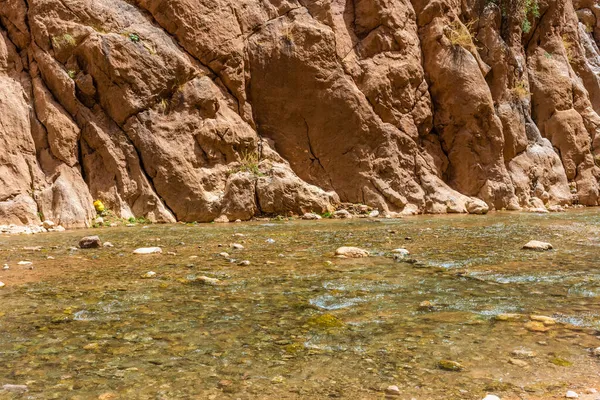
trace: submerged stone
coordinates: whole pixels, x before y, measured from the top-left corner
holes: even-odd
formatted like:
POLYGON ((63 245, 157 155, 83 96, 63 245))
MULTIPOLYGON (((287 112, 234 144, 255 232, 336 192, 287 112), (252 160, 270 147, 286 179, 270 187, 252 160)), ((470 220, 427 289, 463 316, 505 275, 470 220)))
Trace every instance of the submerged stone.
POLYGON ((28 390, 28 386, 26 385, 6 384, 2 386, 3 390, 8 392, 19 393, 27 392, 28 390))
POLYGON ((321 314, 323 315, 314 316, 310 318, 307 322, 308 325, 312 327, 323 329, 333 328, 337 328, 341 327, 345 325, 343 321, 336 317, 330 314, 321 314))
POLYGON ((531 315, 530 318, 533 321, 542 322, 545 326, 549 326, 554 325, 557 323, 555 319, 550 317, 537 315, 531 315))
POLYGON ((369 252, 363 249, 356 247, 341 247, 336 250, 335 254, 338 256, 342 256, 348 258, 358 258, 367 257, 369 256, 369 252))
POLYGON ((532 240, 523 246, 523 249, 526 250, 541 251, 545 251, 552 250, 553 248, 552 244, 535 240, 532 240))
POLYGON ((530 321, 525 324, 525 329, 526 329, 533 332, 546 332, 551 329, 547 327, 541 322, 535 321, 530 321))
POLYGON ((459 363, 451 360, 440 360, 438 363, 438 368, 442 369, 442 370, 458 372, 463 370, 463 366, 459 363))

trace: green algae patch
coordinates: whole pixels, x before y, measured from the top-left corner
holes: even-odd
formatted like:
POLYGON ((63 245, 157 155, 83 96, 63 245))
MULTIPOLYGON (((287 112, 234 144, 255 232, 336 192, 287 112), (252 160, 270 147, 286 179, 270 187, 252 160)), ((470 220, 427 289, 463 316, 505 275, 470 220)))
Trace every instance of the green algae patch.
POLYGON ((448 360, 440 360, 438 363, 438 368, 443 370, 450 371, 458 372, 463 370, 463 366, 459 363, 454 361, 448 360))
POLYGON ((325 330, 330 329, 340 328, 345 326, 344 322, 338 318, 330 314, 321 314, 323 315, 314 316, 310 318, 307 322, 308 325, 313 328, 325 330))
POLYGON ((555 357, 550 360, 550 361, 552 364, 563 367, 570 367, 574 364, 573 363, 567 360, 563 359, 559 357, 555 357))

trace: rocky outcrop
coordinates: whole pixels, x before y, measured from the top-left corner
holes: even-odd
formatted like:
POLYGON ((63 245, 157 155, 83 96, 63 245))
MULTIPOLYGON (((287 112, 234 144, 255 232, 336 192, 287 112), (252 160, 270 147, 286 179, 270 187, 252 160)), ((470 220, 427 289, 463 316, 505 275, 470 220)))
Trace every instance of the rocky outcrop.
POLYGON ((500 208, 513 210, 579 204, 594 206, 600 204, 600 6, 596 0, 352 0, 242 0, 0 0, 0 224, 36 224, 48 218, 65 227, 87 226, 95 214, 93 200, 98 199, 121 218, 142 217, 158 222, 248 219, 258 214, 326 213, 340 203, 363 203, 387 213, 481 213, 500 208))

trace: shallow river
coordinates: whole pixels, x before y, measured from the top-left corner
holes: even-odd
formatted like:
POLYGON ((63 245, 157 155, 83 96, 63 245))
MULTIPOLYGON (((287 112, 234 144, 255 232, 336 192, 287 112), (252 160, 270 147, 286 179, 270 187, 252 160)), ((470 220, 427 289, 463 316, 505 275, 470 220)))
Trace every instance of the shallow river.
POLYGON ((0 399, 383 399, 386 387, 397 384, 400 394, 393 399, 481 399, 490 392, 504 399, 563 399, 567 390, 600 389, 600 359, 590 352, 600 344, 600 214, 597 209, 546 215, 499 213, 483 217, 461 216, 416 217, 397 220, 280 221, 216 225, 161 225, 99 229, 29 236, 0 236, 0 264, 9 263, 10 270, 0 272, 5 287, 0 290, 0 384, 28 385, 28 393, 0 392, 0 399), (116 247, 90 250, 73 250, 81 236, 96 234, 116 247), (366 259, 335 259, 334 250, 343 245, 360 246, 374 255, 366 259), (522 245, 533 239, 551 242, 556 250, 538 253, 521 250, 522 245), (163 255, 132 255, 134 248, 160 245, 163 255), (550 316, 557 324, 531 324, 530 315, 550 316), (440 369, 441 359, 461 364, 460 372, 440 369), (393 259, 391 249, 406 248, 412 255, 402 260, 393 259), (200 275, 220 279, 217 285, 195 280, 200 275), (33 267, 17 265, 18 261, 31 261, 33 267), (244 249, 231 249, 231 243, 241 243, 244 249), (157 272, 153 278, 142 277, 149 271, 157 272), (42 245, 42 250, 23 249, 42 245))

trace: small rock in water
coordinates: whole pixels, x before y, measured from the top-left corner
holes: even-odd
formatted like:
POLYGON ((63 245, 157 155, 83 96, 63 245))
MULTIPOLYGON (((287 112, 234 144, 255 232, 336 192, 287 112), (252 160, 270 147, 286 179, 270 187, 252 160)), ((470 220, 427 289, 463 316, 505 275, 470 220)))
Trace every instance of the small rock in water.
POLYGON ((133 251, 133 254, 139 254, 143 255, 148 254, 158 254, 162 253, 162 249, 159 247, 150 247, 148 248, 139 248, 133 251))
POLYGON ((570 391, 572 390, 568 391, 567 392, 565 396, 567 398, 579 398, 579 395, 574 391, 570 391))
POLYGON ((549 326, 554 325, 556 324, 556 320, 553 318, 545 316, 537 315, 531 315, 530 318, 533 321, 542 322, 544 325, 549 326))
POLYGON ((201 276, 194 279, 192 280, 195 282, 201 283, 209 285, 216 285, 220 284, 221 281, 220 280, 216 278, 212 278, 205 276, 201 276))
POLYGON ((341 256, 349 258, 358 258, 367 257, 369 256, 369 252, 363 249, 356 247, 341 247, 337 249, 335 253, 337 256, 341 256))
POLYGON ((307 220, 319 220, 323 218, 319 215, 315 213, 305 213, 302 217, 302 219, 307 220))
POLYGON ((85 249, 98 248, 102 246, 102 242, 98 236, 89 236, 82 238, 79 242, 79 247, 83 249, 85 249))
POLYGON ((235 233, 231 236, 238 237, 244 237, 246 236, 242 233, 235 233))
POLYGON ((174 252, 167 252, 167 255, 171 256, 175 256, 178 255, 174 252))
POLYGON ((249 266, 251 263, 251 262, 247 260, 244 260, 240 262, 239 265, 245 266, 249 266))
POLYGON ((2 386, 3 390, 8 392, 19 393, 27 392, 29 388, 25 385, 6 384, 2 386))
POLYGON ((10 268, 8 264, 4 264, 3 269, 4 270, 9 270, 9 268, 10 268))
POLYGON ((505 313, 496 315, 495 319, 498 321, 517 321, 523 319, 524 316, 522 314, 505 313))
POLYGON ((266 243, 273 244, 275 243, 275 240, 271 238, 270 238, 266 240, 266 243))
POLYGON ((48 230, 53 228, 55 227, 55 223, 53 221, 49 220, 44 220, 42 224, 43 227, 48 230))
POLYGON ((428 301, 424 301, 420 303, 418 308, 422 311, 426 311, 434 309, 432 302, 428 301))
POLYGON ((103 242, 103 247, 109 248, 113 248, 115 246, 110 242, 105 242, 104 244, 103 242))
POLYGON ((333 215, 335 217, 333 218, 348 219, 352 218, 352 214, 350 214, 350 212, 344 209, 336 211, 333 215))
POLYGON ((534 358, 536 355, 536 353, 530 350, 522 349, 516 349, 511 352, 512 355, 517 357, 524 358, 534 358))
POLYGON ((552 250, 553 246, 549 243, 539 241, 535 240, 532 240, 523 246, 524 251, 525 250, 544 251, 552 250))
POLYGON ((152 271, 150 271, 141 276, 146 279, 152 278, 156 276, 156 272, 152 271))
POLYGON ((509 362, 512 364, 521 367, 527 367, 529 364, 525 361, 519 359, 511 358, 510 357, 509 362))
POLYGON ((6 287, 5 286, 5 284, 4 283, 0 281, 0 288, 6 287))
POLYGON ((592 350, 592 354, 595 356, 600 357, 600 347, 598 347, 592 350))
POLYGON ((28 266, 32 265, 32 262, 28 261, 20 261, 16 264, 23 266, 28 266))
POLYGON ((236 243, 232 243, 234 244, 231 244, 231 246, 234 250, 235 249, 239 250, 244 249, 244 246, 240 244, 236 243))
POLYGON ((229 221, 228 217, 225 215, 221 215, 221 216, 215 219, 214 222, 217 223, 228 223, 229 221))
POLYGON ((546 332, 551 329, 547 327, 542 323, 537 321, 531 321, 527 323, 526 322, 525 327, 526 329, 533 332, 546 332))
POLYGON ((479 199, 475 198, 471 198, 471 199, 467 201, 465 205, 468 213, 471 214, 480 215, 484 215, 488 213, 489 211, 489 206, 483 201, 479 199))
POLYGON ((454 372, 460 371, 464 368, 463 367, 460 363, 450 360, 442 360, 438 362, 438 367, 443 370, 452 371, 456 371, 454 372))
POLYGON ((22 250, 31 251, 41 251, 43 247, 41 246, 27 246, 22 248, 24 249, 22 250))
POLYGON ((488 395, 482 400, 501 400, 498 396, 494 395, 488 395))
POLYGON ((374 210, 369 213, 369 217, 374 218, 378 217, 380 214, 381 213, 377 210, 374 210))
POLYGON ((229 258, 230 255, 229 254, 225 252, 223 252, 219 253, 220 256, 225 258, 229 258))
POLYGON ((401 248, 396 249, 392 250, 392 253, 396 254, 394 255, 402 256, 402 257, 410 255, 410 253, 407 249, 401 248))
POLYGON ((388 386, 385 390, 385 393, 388 395, 395 396, 399 396, 401 393, 399 387, 395 385, 390 385, 392 386, 388 386))

